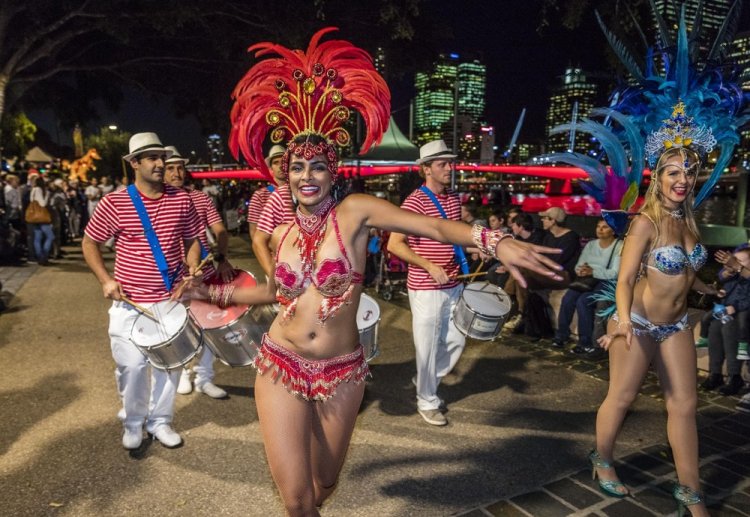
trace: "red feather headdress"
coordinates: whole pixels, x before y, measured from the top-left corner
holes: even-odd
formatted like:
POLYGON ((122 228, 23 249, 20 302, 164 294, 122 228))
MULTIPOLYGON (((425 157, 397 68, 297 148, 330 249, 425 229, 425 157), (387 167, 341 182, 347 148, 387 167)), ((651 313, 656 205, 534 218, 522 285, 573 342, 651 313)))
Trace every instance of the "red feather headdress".
POLYGON ((232 127, 228 146, 236 159, 241 153, 250 164, 259 168, 264 175, 272 177, 263 157, 262 143, 270 130, 273 143, 288 142, 282 166, 287 174, 290 152, 308 158, 321 153, 327 156, 332 174, 337 172, 337 154, 333 144, 347 145, 351 138, 342 125, 349 118, 351 108, 360 111, 368 131, 361 149, 362 154, 380 140, 388 125, 390 114, 390 92, 384 80, 376 70, 368 53, 346 41, 334 40, 318 43, 322 36, 338 29, 331 27, 318 31, 311 39, 307 51, 293 50, 268 42, 255 44, 247 49, 258 57, 274 54, 280 56, 262 60, 254 65, 238 83, 232 95, 235 102, 231 111, 232 127), (316 146, 306 143, 292 146, 292 139, 303 134, 316 134, 324 137, 328 143, 316 146))

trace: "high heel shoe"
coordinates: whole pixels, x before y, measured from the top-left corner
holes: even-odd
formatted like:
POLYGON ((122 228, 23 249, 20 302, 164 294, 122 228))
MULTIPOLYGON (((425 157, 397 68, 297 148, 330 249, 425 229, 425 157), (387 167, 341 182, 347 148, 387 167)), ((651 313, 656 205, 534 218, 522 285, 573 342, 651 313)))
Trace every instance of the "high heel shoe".
POLYGON ((602 459, 598 452, 596 450, 592 450, 588 456, 588 458, 592 465, 592 480, 596 480, 601 491, 607 495, 618 498, 623 498, 630 495, 630 493, 622 482, 611 480, 602 480, 601 478, 597 479, 597 468, 609 469, 614 467, 610 463, 602 459), (621 488, 625 488, 626 492, 622 492, 617 489, 621 488))
POLYGON ((693 489, 685 485, 675 484, 673 491, 673 497, 676 501, 678 505, 678 509, 677 513, 678 517, 682 517, 686 515, 686 512, 692 514, 687 507, 704 502, 702 495, 693 489))

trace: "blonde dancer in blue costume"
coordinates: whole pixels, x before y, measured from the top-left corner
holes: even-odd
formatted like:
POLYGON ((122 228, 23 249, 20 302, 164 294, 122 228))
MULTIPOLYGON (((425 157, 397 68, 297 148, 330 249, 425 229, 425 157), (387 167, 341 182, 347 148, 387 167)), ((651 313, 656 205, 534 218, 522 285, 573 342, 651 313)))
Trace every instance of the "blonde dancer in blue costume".
MULTIPOLYGON (((613 465, 615 441, 629 407, 637 395, 650 363, 655 365, 663 389, 667 412, 667 434, 672 449, 678 480, 672 492, 680 516, 689 511, 693 516, 708 516, 705 499, 700 490, 698 447, 696 423, 696 355, 686 316, 688 290, 694 289, 710 293, 715 291, 698 280, 696 273, 708 256, 699 236, 692 210, 708 196, 728 164, 739 141, 738 130, 748 117, 736 117, 745 101, 736 83, 736 68, 717 65, 729 21, 717 36, 708 56, 698 58, 697 33, 688 36, 682 8, 676 45, 659 13, 654 13, 661 41, 647 53, 646 68, 642 70, 623 44, 603 25, 604 32, 635 83, 615 92, 610 109, 593 110, 593 116, 606 118, 603 123, 583 119, 575 129, 590 133, 602 146, 598 158, 571 153, 551 154, 551 158, 586 169, 591 181, 585 188, 603 205, 602 215, 619 235, 630 225, 623 249, 617 285, 611 292, 616 310, 600 343, 610 354, 610 383, 608 393, 598 412, 596 426, 596 447, 589 456, 594 476, 603 492, 614 497, 625 497, 630 491, 618 478, 613 465), (718 149, 716 164, 700 191, 692 197, 701 160, 714 148, 718 149), (639 214, 633 214, 642 178, 644 156, 648 159, 653 175, 639 214), (657 63, 665 69, 664 77, 655 73, 657 63)), ((736 2, 727 17, 730 21, 739 14, 736 2)), ((572 130, 569 125, 556 128, 557 132, 572 130)), ((700 27, 698 11, 692 27, 700 27)))

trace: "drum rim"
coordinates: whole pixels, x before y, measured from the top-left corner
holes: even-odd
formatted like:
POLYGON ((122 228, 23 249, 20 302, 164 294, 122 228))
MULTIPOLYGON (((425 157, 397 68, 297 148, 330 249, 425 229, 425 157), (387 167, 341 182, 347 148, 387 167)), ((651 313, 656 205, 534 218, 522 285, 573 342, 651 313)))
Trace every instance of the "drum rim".
MULTIPOLYGON (((139 314, 134 321, 130 331, 129 339, 136 347, 150 349, 168 345, 182 333, 190 322, 190 318, 188 313, 188 309, 189 308, 178 302, 174 302, 186 309, 186 316, 185 320, 177 332, 176 331, 170 339, 150 346, 140 345, 133 340, 133 331, 139 318, 142 317, 150 318, 143 313, 139 314)), ((202 329, 198 324, 197 326, 202 342, 202 329)), ((171 300, 163 300, 167 302, 171 300)))

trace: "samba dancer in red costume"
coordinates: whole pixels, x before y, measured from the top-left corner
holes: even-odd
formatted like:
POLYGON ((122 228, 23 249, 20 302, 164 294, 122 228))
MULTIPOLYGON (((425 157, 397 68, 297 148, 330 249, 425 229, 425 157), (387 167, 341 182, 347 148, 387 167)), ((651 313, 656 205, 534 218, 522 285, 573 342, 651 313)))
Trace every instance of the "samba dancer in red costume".
POLYGON ((522 283, 518 268, 526 268, 554 277, 560 268, 540 254, 552 250, 515 241, 508 234, 458 222, 427 217, 406 211, 373 196, 354 194, 343 198, 341 178, 337 170, 338 157, 335 144, 346 145, 350 137, 341 125, 348 119, 350 108, 359 110, 368 129, 363 152, 380 139, 389 120, 390 93, 367 53, 345 41, 318 42, 331 28, 318 31, 305 52, 263 42, 249 48, 259 56, 278 54, 253 66, 235 89, 230 145, 235 153, 242 152, 248 162, 267 172, 261 146, 269 129, 274 142, 289 140, 282 164, 297 206, 295 222, 278 226, 270 241, 276 257, 275 273, 269 284, 242 290, 226 286, 192 288, 189 297, 208 297, 218 304, 281 302, 282 309, 264 339, 256 362, 255 398, 270 470, 289 515, 318 515, 318 508, 334 489, 346 454, 364 391, 364 379, 369 373, 362 346, 358 344, 356 318, 370 228, 414 234, 464 246, 476 245, 499 258, 522 283))

